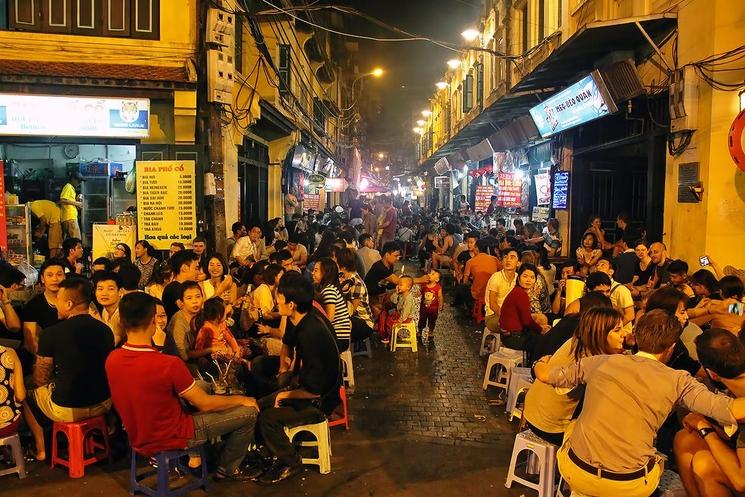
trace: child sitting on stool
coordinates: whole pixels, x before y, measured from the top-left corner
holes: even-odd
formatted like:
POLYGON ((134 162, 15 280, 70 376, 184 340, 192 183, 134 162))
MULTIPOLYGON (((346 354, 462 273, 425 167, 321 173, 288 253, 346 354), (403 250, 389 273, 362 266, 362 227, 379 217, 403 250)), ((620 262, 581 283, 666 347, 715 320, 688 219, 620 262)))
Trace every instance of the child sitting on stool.
POLYGON ((438 315, 442 311, 444 304, 443 292, 440 283, 441 276, 439 270, 433 269, 427 274, 429 281, 421 285, 421 289, 422 297, 419 312, 419 317, 417 338, 422 344, 425 340, 430 341, 434 341, 434 330, 438 315), (424 335, 423 331, 426 326, 428 330, 427 336, 424 335))
MULTIPOLYGON (((394 292, 391 296, 391 302, 396 305, 396 310, 389 313, 385 321, 385 325, 381 339, 382 343, 386 344, 390 342, 390 338, 393 327, 399 324, 412 322, 415 310, 414 307, 414 296, 412 292, 413 282, 413 277, 406 275, 401 276, 394 292)), ((403 334, 401 338, 406 338, 403 334)))

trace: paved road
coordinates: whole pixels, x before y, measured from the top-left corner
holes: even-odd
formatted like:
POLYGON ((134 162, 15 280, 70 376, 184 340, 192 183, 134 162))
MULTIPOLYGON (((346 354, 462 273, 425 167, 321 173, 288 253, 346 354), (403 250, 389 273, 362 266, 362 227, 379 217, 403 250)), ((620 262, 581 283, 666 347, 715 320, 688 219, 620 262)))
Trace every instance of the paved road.
MULTIPOLYGON (((373 358, 355 357, 356 390, 350 397, 351 430, 347 432, 334 429, 332 433, 333 456, 331 475, 321 476, 312 468, 295 480, 268 489, 249 484, 213 484, 208 495, 222 496, 235 495, 278 496, 291 494, 304 497, 337 496, 406 496, 416 497, 477 495, 489 497, 535 495, 519 487, 508 490, 503 485, 517 423, 510 424, 502 409, 490 405, 481 388, 484 362, 478 355, 481 334, 474 333, 474 327, 464 315, 457 314, 447 305, 437 324, 434 350, 400 350, 395 353, 380 349, 375 350, 373 358)), ((36 497, 53 493, 58 497, 93 496, 123 496, 128 494, 128 460, 119 460, 115 464, 90 466, 82 480, 69 480, 63 469, 34 464, 30 466, 31 475, 23 481, 11 476, 2 477, 1 493, 21 497, 36 497)), ((205 493, 198 491, 189 495, 199 496, 205 493)))

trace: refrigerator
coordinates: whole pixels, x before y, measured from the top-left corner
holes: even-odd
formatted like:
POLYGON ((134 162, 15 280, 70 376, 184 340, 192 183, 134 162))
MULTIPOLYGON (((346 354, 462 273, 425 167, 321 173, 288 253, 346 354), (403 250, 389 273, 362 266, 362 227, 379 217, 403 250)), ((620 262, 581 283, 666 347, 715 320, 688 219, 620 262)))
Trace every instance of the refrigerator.
POLYGON ((126 192, 124 185, 124 175, 115 173, 121 170, 121 164, 106 162, 91 163, 81 164, 81 173, 85 180, 80 187, 83 198, 83 208, 81 214, 81 230, 84 247, 92 247, 93 231, 92 224, 106 223, 131 207, 136 207, 136 195, 126 192))

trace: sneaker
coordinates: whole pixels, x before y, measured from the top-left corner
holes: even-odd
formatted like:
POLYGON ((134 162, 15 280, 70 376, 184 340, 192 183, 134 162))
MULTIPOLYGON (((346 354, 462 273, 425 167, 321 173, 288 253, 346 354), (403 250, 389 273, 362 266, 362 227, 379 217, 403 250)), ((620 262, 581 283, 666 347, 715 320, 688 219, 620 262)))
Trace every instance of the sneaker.
POLYGON ((271 468, 259 477, 255 479, 256 483, 263 486, 269 486, 291 478, 303 472, 305 470, 301 464, 290 466, 278 462, 271 468))
POLYGON ((264 473, 264 469, 257 466, 256 467, 242 468, 237 470, 231 474, 227 474, 221 469, 217 470, 213 478, 217 482, 243 482, 252 481, 264 473))

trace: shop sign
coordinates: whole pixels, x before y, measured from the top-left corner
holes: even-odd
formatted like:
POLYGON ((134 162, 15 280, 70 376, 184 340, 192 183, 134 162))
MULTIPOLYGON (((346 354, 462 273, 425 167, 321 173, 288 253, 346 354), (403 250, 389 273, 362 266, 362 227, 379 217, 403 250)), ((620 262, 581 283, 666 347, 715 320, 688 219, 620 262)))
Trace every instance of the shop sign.
POLYGON ((546 222, 549 217, 549 207, 534 206, 533 209, 531 218, 533 222, 546 222))
POLYGON ((491 201, 491 198, 494 194, 494 187, 490 185, 481 185, 477 186, 475 196, 475 212, 479 212, 486 213, 491 201))
POLYGON ((568 206, 569 180, 569 172, 565 171, 560 171, 555 173, 554 172, 553 191, 553 200, 552 207, 555 209, 566 209, 568 206))
POLYGON ((315 185, 322 185, 325 183, 326 179, 323 175, 317 174, 312 174, 308 175, 308 180, 310 184, 315 185))
POLYGON ((550 204, 551 200, 550 175, 551 174, 546 173, 542 174, 538 174, 534 175, 537 199, 537 205, 541 206, 550 204))
POLYGON ((104 224, 93 224, 92 247, 92 257, 94 260, 100 257, 112 258, 115 247, 119 244, 126 244, 130 247, 134 247, 137 241, 136 230, 134 226, 104 224))
POLYGON ((149 241, 157 250, 168 250, 172 242, 180 242, 189 247, 196 236, 197 226, 195 173, 195 161, 190 160, 182 161, 136 161, 136 179, 138 226, 140 238, 149 241))
POLYGON ((598 71, 594 71, 579 81, 547 99, 530 109, 530 113, 542 137, 547 137, 573 127, 613 113, 617 111, 617 107, 608 92, 602 77, 598 71))
POLYGON ((150 103, 148 99, 135 99, 84 97, 72 97, 0 94, 0 135, 63 136, 88 137, 147 138, 149 134, 149 111, 150 103))
POLYGON ((325 184, 324 189, 328 192, 344 192, 347 187, 347 181, 343 178, 325 178, 325 184))
POLYGON ((523 183, 522 178, 513 173, 499 173, 498 178, 498 194, 497 204, 499 207, 512 208, 518 208, 522 207, 522 191, 523 183))
POLYGON ((305 194, 303 202, 303 209, 307 211, 308 209, 319 210, 320 204, 320 194, 305 194))
POLYGON ((438 177, 434 177, 434 184, 435 188, 442 189, 449 189, 450 187, 450 176, 436 176, 438 177))
POLYGON ((0 160, 0 248, 3 254, 7 254, 7 223, 5 203, 6 203, 5 186, 4 160, 0 160))

